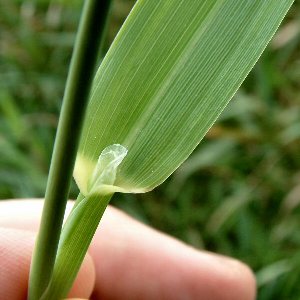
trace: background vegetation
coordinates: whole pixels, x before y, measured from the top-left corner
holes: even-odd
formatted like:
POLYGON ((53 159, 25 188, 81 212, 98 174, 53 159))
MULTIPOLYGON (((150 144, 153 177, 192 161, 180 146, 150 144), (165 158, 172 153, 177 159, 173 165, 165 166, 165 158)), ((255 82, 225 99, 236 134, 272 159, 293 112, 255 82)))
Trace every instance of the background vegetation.
MULTIPOLYGON (((300 83, 300 1, 296 1, 280 30, 229 106, 188 161, 160 187, 151 193, 140 195, 121 195, 113 199, 113 204, 121 208, 142 221, 179 238, 192 245, 239 258, 249 264, 257 274, 259 289, 258 299, 300 299, 300 255, 300 83)), ((0 0, 0 199, 27 197, 43 197, 61 100, 82 2, 78 0, 52 0, 20 1, 0 0)), ((133 0, 115 0, 113 10, 113 15, 106 44, 107 48, 134 2, 133 0)), ((75 198, 77 190, 74 184, 70 195, 75 198)))

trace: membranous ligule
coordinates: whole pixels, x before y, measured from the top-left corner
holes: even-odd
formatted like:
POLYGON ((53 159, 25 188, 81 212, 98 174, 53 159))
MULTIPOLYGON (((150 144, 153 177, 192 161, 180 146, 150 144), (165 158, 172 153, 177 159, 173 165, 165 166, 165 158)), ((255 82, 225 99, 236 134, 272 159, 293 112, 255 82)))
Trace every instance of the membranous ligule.
POLYGON ((98 189, 103 185, 114 185, 115 180, 118 167, 121 163, 127 154, 127 149, 123 146, 119 144, 113 144, 105 148, 100 155, 96 165, 93 172, 92 176, 88 184, 88 193, 92 193, 94 191, 98 189))

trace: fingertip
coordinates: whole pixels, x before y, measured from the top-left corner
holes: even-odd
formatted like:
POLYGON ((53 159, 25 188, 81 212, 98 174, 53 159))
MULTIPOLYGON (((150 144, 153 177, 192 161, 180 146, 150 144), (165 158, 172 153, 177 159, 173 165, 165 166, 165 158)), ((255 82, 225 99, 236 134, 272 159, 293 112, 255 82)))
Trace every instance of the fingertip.
POLYGON ((256 282, 255 277, 251 269, 247 265, 240 261, 232 258, 207 252, 197 252, 198 259, 198 264, 195 265, 194 274, 203 282, 198 284, 194 290, 194 295, 202 293, 206 294, 207 298, 213 300, 217 299, 228 300, 252 300, 256 299, 256 282))
POLYGON ((224 277, 225 284, 228 288, 228 297, 225 299, 236 300, 241 300, 239 299, 248 300, 252 300, 256 299, 256 281, 255 276, 250 267, 242 262, 235 259, 229 258, 223 258, 227 265, 228 269, 228 277, 226 278, 224 277))

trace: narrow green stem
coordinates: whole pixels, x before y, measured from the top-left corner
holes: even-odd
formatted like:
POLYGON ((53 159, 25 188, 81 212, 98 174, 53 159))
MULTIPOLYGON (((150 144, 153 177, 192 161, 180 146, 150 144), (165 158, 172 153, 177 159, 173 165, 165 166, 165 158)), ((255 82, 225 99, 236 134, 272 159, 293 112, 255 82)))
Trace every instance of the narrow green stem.
POLYGON ((69 189, 72 174, 81 130, 86 108, 99 46, 105 31, 105 26, 109 10, 111 0, 86 0, 84 6, 78 32, 73 54, 66 86, 53 154, 49 173, 41 224, 33 256, 30 273, 29 290, 29 300, 39 300, 47 286, 52 273, 56 255, 69 189))

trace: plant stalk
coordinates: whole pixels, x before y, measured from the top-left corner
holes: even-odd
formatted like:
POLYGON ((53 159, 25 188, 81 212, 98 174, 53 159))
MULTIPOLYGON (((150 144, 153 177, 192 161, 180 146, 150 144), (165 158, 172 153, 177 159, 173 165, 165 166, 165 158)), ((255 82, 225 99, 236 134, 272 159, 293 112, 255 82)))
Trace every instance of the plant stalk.
POLYGON ((29 287, 28 296, 29 300, 38 300, 48 286, 49 280, 53 270, 63 221, 76 154, 92 81, 97 55, 105 30, 107 17, 108 17, 111 0, 85 0, 84 6, 73 53, 67 81, 65 91, 54 147, 47 185, 41 223, 33 255, 30 272, 29 287))

